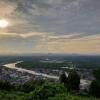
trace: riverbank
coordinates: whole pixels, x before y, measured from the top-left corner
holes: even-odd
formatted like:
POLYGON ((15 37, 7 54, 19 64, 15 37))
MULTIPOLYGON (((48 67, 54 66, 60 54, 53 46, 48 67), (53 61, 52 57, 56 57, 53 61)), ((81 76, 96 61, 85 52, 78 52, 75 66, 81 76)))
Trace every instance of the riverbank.
MULTIPOLYGON (((24 69, 25 68, 21 68, 14 66, 18 63, 23 61, 18 61, 14 63, 11 63, 3 65, 4 66, 7 68, 14 69, 22 73, 27 73, 35 76, 39 79, 45 79, 46 78, 55 80, 59 80, 59 76, 50 75, 42 73, 36 71, 24 69)), ((83 79, 80 80, 80 85, 81 89, 88 88, 88 87, 91 82, 91 81, 83 79)), ((46 73, 46 72, 45 71, 45 73, 46 73)), ((68 74, 68 73, 67 72, 67 74, 68 74)))
POLYGON ((27 73, 40 76, 53 79, 57 79, 58 81, 59 77, 58 76, 48 75, 49 74, 40 73, 33 71, 22 68, 19 68, 15 66, 17 63, 21 62, 23 61, 17 61, 17 62, 3 65, 4 66, 8 68, 15 69, 18 71, 23 72, 27 72, 27 73))

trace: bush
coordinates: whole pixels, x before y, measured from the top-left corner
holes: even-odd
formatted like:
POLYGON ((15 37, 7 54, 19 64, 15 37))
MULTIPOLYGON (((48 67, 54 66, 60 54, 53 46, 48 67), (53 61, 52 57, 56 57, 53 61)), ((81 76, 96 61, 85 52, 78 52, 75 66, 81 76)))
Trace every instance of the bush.
POLYGON ((14 86, 10 84, 10 82, 4 80, 0 80, 0 89, 3 90, 10 90, 14 88, 14 86))
POLYGON ((66 92, 66 90, 63 86, 63 85, 52 83, 54 84, 50 83, 47 83, 45 84, 41 87, 34 91, 30 93, 30 97, 29 100, 47 100, 49 96, 50 97, 54 97, 57 93, 58 94, 66 92))
POLYGON ((24 83, 24 84, 20 86, 20 90, 23 92, 29 93, 30 92, 34 90, 38 87, 45 83, 45 81, 41 80, 36 80, 38 81, 34 80, 31 80, 24 83))
POLYGON ((96 79, 92 81, 90 85, 89 92, 89 93, 91 96, 100 97, 100 69, 97 69, 93 71, 93 74, 95 78, 96 79))
POLYGON ((89 93, 91 96, 100 97, 100 83, 96 80, 92 81, 92 82, 89 89, 89 93))
POLYGON ((96 100, 98 99, 94 98, 89 97, 91 98, 86 97, 76 96, 71 95, 71 94, 64 93, 62 94, 58 94, 54 97, 49 97, 48 100, 96 100))
POLYGON ((11 91, 13 92, 9 91, 11 92, 7 91, 0 91, 0 100, 29 100, 25 98, 29 95, 25 94, 26 93, 11 91))
POLYGON ((100 69, 97 69, 93 71, 93 76, 94 74, 95 80, 96 80, 100 82, 100 69))

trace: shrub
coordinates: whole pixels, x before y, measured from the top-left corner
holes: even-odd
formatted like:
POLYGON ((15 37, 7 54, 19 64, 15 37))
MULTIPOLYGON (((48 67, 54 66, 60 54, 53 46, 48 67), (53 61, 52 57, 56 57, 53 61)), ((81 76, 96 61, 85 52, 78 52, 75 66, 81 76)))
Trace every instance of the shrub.
POLYGON ((100 97, 100 84, 97 80, 93 80, 91 84, 89 89, 89 93, 91 96, 100 97))
POLYGON ((0 80, 0 89, 3 90, 10 90, 14 88, 14 86, 10 84, 12 83, 9 82, 4 80, 0 80))
POLYGON ((34 91, 30 93, 30 97, 29 100, 47 100, 48 97, 53 97, 57 94, 63 93, 67 91, 66 90, 63 86, 63 85, 52 83, 47 83, 45 84, 41 87, 34 91))
POLYGON ((34 80, 31 80, 24 83, 24 84, 20 86, 20 90, 24 92, 28 93, 34 90, 38 87, 45 83, 45 81, 41 80, 36 80, 38 81, 34 80))

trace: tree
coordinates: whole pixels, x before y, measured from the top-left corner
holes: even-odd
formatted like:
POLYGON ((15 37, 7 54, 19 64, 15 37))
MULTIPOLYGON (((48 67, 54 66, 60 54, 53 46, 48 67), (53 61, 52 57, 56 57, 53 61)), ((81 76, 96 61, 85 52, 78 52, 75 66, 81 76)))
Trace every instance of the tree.
POLYGON ((90 85, 89 92, 89 93, 91 96, 100 97, 100 69, 96 69, 98 70, 94 70, 93 73, 95 80, 92 81, 90 85))
POLYGON ((13 88, 15 87, 9 83, 11 82, 9 82, 4 80, 0 80, 0 89, 3 90, 7 90, 7 91, 12 89, 13 88))
POLYGON ((69 73, 68 78, 68 89, 70 90, 74 90, 78 91, 79 90, 80 82, 80 77, 77 73, 76 71, 73 71, 69 73))
POLYGON ((93 80, 90 85, 89 92, 89 93, 91 96, 100 97, 100 83, 98 82, 96 81, 98 80, 93 80))
POLYGON ((100 82, 100 69, 97 69, 93 71, 93 76, 96 78, 94 79, 100 82))
POLYGON ((53 97, 58 94, 61 94, 66 92, 66 90, 63 85, 55 83, 45 83, 44 85, 38 88, 32 92, 31 92, 29 97, 28 100, 48 100, 49 97, 53 97))
POLYGON ((28 93, 34 90, 39 86, 43 85, 45 82, 46 81, 40 80, 35 81, 37 80, 30 80, 24 83, 24 84, 20 86, 20 90, 24 92, 28 93))
POLYGON ((60 82, 64 84, 65 87, 69 86, 68 85, 68 80, 65 72, 64 72, 60 75, 59 80, 60 82))

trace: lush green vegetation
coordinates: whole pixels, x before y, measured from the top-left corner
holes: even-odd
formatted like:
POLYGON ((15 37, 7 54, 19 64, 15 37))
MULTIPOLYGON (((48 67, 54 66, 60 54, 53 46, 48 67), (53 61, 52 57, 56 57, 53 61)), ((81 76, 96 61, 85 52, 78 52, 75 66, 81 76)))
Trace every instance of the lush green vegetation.
POLYGON ((95 78, 91 83, 89 90, 89 94, 93 96, 98 97, 100 98, 100 69, 96 69, 98 70, 94 70, 93 73, 95 78))
MULTIPOLYGON (((10 82, 6 81, 2 81, 1 79, 0 84, 0 100, 99 100, 100 86, 99 88, 100 84, 100 79, 97 78, 99 77, 95 77, 95 79, 91 84, 89 91, 90 92, 83 91, 79 91, 79 87, 80 79, 79 75, 74 71, 72 71, 72 73, 71 71, 67 77, 65 73, 62 73, 59 79, 60 79, 60 82, 51 82, 44 80, 32 80, 28 81, 23 84, 19 85, 12 85, 10 82), (98 97, 98 99, 96 98, 95 97, 98 97), (92 97, 93 95, 94 97, 92 97)), ((99 74, 97 69, 95 72, 95 75, 99 74)))
POLYGON ((71 71, 67 77, 65 72, 61 74, 59 79, 61 83, 63 83, 65 87, 66 87, 68 91, 74 91, 72 90, 77 91, 79 91, 80 81, 80 77, 77 73, 76 71, 71 71))
POLYGON ((54 97, 49 97, 48 100, 100 100, 92 97, 87 98, 89 97, 76 96, 74 96, 70 94, 64 94, 66 93, 62 94, 59 94, 54 97))
POLYGON ((67 90, 63 85, 64 84, 56 83, 52 83, 45 81, 41 81, 43 80, 37 81, 32 80, 30 81, 29 81, 22 85, 18 86, 13 86, 13 90, 12 88, 8 90, 9 89, 3 88, 0 90, 0 100, 100 100, 98 99, 93 97, 89 97, 78 95, 72 94, 69 92, 67 90))
MULTIPOLYGON (((62 67, 70 67, 68 68, 73 67, 80 68, 93 69, 100 68, 100 63, 91 62, 87 61, 74 61, 70 62, 69 60, 68 62, 66 61, 58 63, 60 62, 56 63, 58 62, 40 62, 39 60, 37 61, 27 61, 21 62, 15 65, 18 67, 26 68, 27 69, 34 70, 36 68, 40 69, 38 68, 42 69, 40 68, 44 69, 42 68, 47 69, 61 69, 62 67)), ((64 71, 65 69, 68 70, 68 69, 65 68, 64 71)))
POLYGON ((60 63, 50 62, 51 63, 45 62, 45 63, 38 61, 33 62, 35 61, 24 61, 26 62, 22 62, 15 65, 18 67, 20 67, 29 69, 33 70, 31 69, 38 68, 51 69, 58 69, 62 67, 64 67, 68 65, 69 64, 64 62, 60 63))

